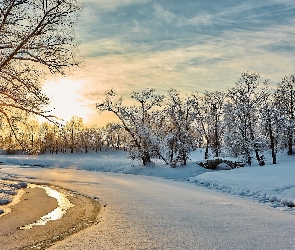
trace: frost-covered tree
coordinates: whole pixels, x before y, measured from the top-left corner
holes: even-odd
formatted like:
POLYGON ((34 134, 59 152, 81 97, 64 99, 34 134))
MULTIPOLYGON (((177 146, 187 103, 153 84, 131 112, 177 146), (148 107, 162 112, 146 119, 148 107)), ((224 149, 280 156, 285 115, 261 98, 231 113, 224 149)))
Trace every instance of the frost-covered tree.
POLYGON ((261 83, 259 72, 251 73, 247 72, 242 74, 242 76, 232 89, 228 90, 227 97, 227 103, 225 106, 225 110, 224 121, 226 130, 224 140, 227 148, 229 152, 233 152, 237 155, 241 155, 250 166, 252 162, 252 153, 254 152, 259 165, 265 165, 264 157, 262 151, 262 137, 260 127, 260 120, 261 108, 268 98, 268 81, 264 81, 261 83))
POLYGON ((282 131, 286 137, 286 141, 285 142, 287 146, 288 150, 288 154, 291 155, 293 154, 294 132, 295 126, 295 74, 289 76, 285 76, 282 80, 278 85, 277 89, 274 94, 274 101, 276 109, 279 111, 280 115, 284 120, 284 125, 282 131))
POLYGON ((49 71, 54 74, 59 73, 64 74, 66 69, 72 66, 79 65, 74 57, 76 48, 74 37, 73 27, 77 20, 77 16, 81 9, 76 0, 2 0, 0 3, 0 119, 6 122, 14 133, 16 129, 16 124, 14 121, 23 117, 17 116, 19 111, 34 115, 42 116, 50 120, 55 118, 46 111, 45 107, 49 102, 48 97, 42 93, 39 83, 41 78, 49 71))
POLYGON ((26 132, 26 143, 25 143, 27 150, 30 154, 34 154, 39 153, 40 150, 39 145, 40 145, 39 140, 40 140, 39 133, 40 126, 37 120, 31 120, 26 124, 24 129, 26 132))
POLYGON ((219 91, 213 92, 209 92, 207 91, 203 94, 194 93, 193 95, 195 99, 195 118, 196 128, 203 138, 205 145, 205 159, 209 158, 209 148, 213 148, 212 149, 216 157, 218 157, 220 152, 221 145, 222 131, 222 123, 221 119, 224 99, 224 93, 219 91))
POLYGON ((284 148, 284 136, 282 132, 284 128, 284 119, 281 115, 279 111, 276 107, 273 102, 273 100, 269 100, 266 104, 262 109, 261 117, 262 121, 262 132, 266 135, 267 141, 267 143, 271 150, 273 164, 277 164, 277 151, 284 148))
POLYGON ((182 165, 186 165, 190 153, 196 146, 194 135, 194 126, 193 126, 195 118, 194 106, 195 100, 192 96, 181 98, 179 92, 173 89, 169 89, 165 104, 164 110, 158 113, 161 118, 154 124, 162 124, 155 129, 159 139, 158 146, 158 151, 161 152, 161 157, 165 158, 165 162, 169 164, 170 166, 175 167, 178 162, 182 165))
POLYGON ((46 141, 48 144, 48 146, 49 152, 53 154, 53 153, 57 154, 59 150, 60 142, 59 131, 59 127, 55 126, 56 125, 49 124, 48 129, 49 129, 47 134, 46 141))
POLYGON ((105 100, 101 103, 96 105, 99 111, 109 111, 113 113, 118 117, 121 122, 123 127, 127 131, 130 136, 130 141, 128 146, 128 150, 129 156, 133 159, 140 159, 144 166, 151 162, 152 157, 156 157, 156 153, 154 149, 153 143, 151 140, 152 136, 151 123, 150 125, 151 119, 150 118, 152 111, 162 103, 164 96, 160 95, 154 93, 156 89, 147 89, 140 92, 132 92, 131 97, 135 102, 136 104, 132 106, 127 106, 122 104, 122 98, 117 96, 117 94, 113 90, 107 91, 105 100))
POLYGON ((61 153, 65 153, 67 151, 67 147, 69 144, 69 139, 67 133, 67 127, 63 125, 60 125, 59 128, 58 133, 59 139, 59 143, 60 147, 59 148, 61 153))
POLYGON ((105 128, 106 136, 106 140, 107 146, 113 150, 117 150, 122 149, 126 146, 126 132, 122 125, 117 123, 115 123, 111 122, 113 123, 108 123, 105 128))

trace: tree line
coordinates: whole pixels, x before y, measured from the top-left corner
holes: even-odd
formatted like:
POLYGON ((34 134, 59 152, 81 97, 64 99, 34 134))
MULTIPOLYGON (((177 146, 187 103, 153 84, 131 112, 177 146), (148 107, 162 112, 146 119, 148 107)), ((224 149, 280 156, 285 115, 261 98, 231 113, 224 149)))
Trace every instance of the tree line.
POLYGON ((155 89, 147 89, 140 92, 131 92, 131 98, 136 102, 132 106, 124 105, 122 98, 112 90, 107 92, 103 101, 97 104, 97 110, 102 111, 108 111, 114 113, 121 122, 121 126, 127 133, 127 143, 126 147, 129 155, 132 159, 140 159, 144 165, 150 163, 153 158, 161 159, 167 164, 174 168, 177 164, 186 165, 190 152, 200 147, 205 148, 205 160, 212 154, 216 157, 227 156, 240 158, 250 166, 256 158, 260 166, 265 165, 264 151, 270 150, 272 155, 272 163, 276 164, 276 156, 278 151, 287 149, 289 155, 293 155, 294 131, 295 125, 294 120, 295 98, 294 88, 295 84, 295 75, 285 76, 277 86, 275 90, 271 89, 269 80, 262 80, 258 72, 244 72, 234 86, 226 91, 217 91, 201 93, 193 93, 184 97, 176 90, 170 89, 166 95, 155 94, 155 89))
POLYGON ((17 137, 13 136, 12 131, 7 128, 3 128, 0 137, 0 147, 8 154, 14 154, 18 153, 29 154, 42 154, 49 153, 53 154, 64 153, 73 153, 82 152, 87 153, 90 151, 98 152, 99 151, 124 149, 125 143, 126 145, 124 134, 116 123, 110 123, 103 127, 93 126, 89 127, 85 125, 82 118, 75 116, 73 116, 70 121, 62 124, 47 122, 40 123, 36 120, 31 118, 25 122, 24 120, 21 121, 14 132, 17 137))

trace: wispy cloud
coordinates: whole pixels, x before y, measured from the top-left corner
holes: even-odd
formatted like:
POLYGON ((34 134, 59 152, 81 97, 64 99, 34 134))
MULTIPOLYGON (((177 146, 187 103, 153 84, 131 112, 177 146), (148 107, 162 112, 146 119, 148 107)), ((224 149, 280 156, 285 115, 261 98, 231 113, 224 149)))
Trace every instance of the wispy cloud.
POLYGON ((155 14, 157 18, 166 22, 171 23, 176 19, 176 15, 173 13, 169 11, 164 9, 160 4, 156 3, 155 3, 153 7, 155 11, 155 14))
MULTIPOLYGON (((106 89, 111 88, 117 89, 124 95, 135 89, 142 89, 146 87, 152 87, 164 91, 172 87, 179 88, 187 92, 220 89, 225 89, 233 85, 243 71, 260 71, 265 78, 269 78, 275 82, 280 80, 286 74, 293 73, 295 60, 289 50, 295 51, 295 47, 291 44, 294 39, 295 27, 287 25, 280 25, 258 31, 227 31, 221 36, 217 37, 205 36, 201 39, 194 39, 187 41, 185 46, 182 40, 179 46, 175 48, 175 44, 166 50, 158 50, 151 51, 144 45, 135 49, 133 44, 124 44, 117 41, 115 44, 113 40, 108 41, 104 40, 102 44, 108 45, 109 55, 104 55, 97 57, 88 60, 88 64, 85 72, 89 73, 83 77, 88 79, 87 83, 93 87, 84 88, 91 91, 84 93, 93 98, 100 98, 106 89), (276 37, 272 39, 273 34, 276 30, 276 37), (278 52, 274 47, 280 48, 278 52), (118 50, 123 53, 117 53, 118 50)), ((104 49, 104 46, 97 46, 98 54, 104 49)))
POLYGON ((106 55, 123 54, 128 52, 128 47, 121 42, 119 38, 112 37, 114 38, 106 39, 106 38, 94 40, 88 42, 81 45, 79 50, 82 56, 89 58, 104 56, 106 55))
POLYGON ((83 4, 84 3, 87 5, 93 4, 94 5, 101 9, 103 11, 107 11, 112 10, 112 11, 120 7, 133 4, 141 4, 151 1, 149 0, 83 0, 83 4))

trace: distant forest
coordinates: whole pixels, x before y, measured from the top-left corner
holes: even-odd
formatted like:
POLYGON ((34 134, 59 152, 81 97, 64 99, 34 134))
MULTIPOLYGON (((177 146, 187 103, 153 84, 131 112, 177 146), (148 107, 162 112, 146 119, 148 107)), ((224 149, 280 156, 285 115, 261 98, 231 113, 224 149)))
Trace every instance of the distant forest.
POLYGON ((118 118, 120 123, 110 123, 103 127, 94 126, 90 127, 84 126, 82 118, 74 117, 63 125, 49 122, 40 123, 30 117, 25 121, 19 121, 13 133, 8 127, 2 126, 1 141, 0 147, 7 153, 23 152, 33 154, 76 152, 83 152, 107 150, 126 150, 130 158, 142 161, 142 165, 147 165, 154 159, 162 159, 168 166, 186 165, 190 153, 197 148, 204 148, 204 155, 205 159, 212 157, 236 157, 250 166, 256 160, 261 166, 265 164, 264 151, 271 151, 273 163, 276 164, 276 155, 278 151, 286 151, 289 155, 293 154, 295 119, 295 75, 285 76, 273 91, 270 87, 269 81, 261 79, 258 72, 244 72, 233 88, 223 91, 219 91, 200 93, 195 92, 185 96, 172 88, 164 95, 157 94, 155 89, 145 89, 140 92, 131 92, 131 98, 135 101, 135 105, 125 105, 122 98, 112 89, 105 94, 105 99, 99 102, 96 107, 99 112, 113 112, 118 118))

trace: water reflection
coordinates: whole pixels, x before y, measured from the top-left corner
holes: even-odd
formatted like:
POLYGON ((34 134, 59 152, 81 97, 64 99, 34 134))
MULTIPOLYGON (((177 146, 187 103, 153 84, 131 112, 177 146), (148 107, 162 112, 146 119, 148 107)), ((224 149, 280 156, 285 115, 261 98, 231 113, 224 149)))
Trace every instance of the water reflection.
POLYGON ((67 198, 66 195, 51 188, 47 186, 35 186, 35 188, 42 188, 46 191, 47 195, 56 199, 58 203, 58 207, 51 212, 42 217, 38 220, 35 222, 22 227, 19 228, 21 229, 30 229, 37 225, 45 225, 48 221, 61 219, 68 209, 74 206, 67 198))

